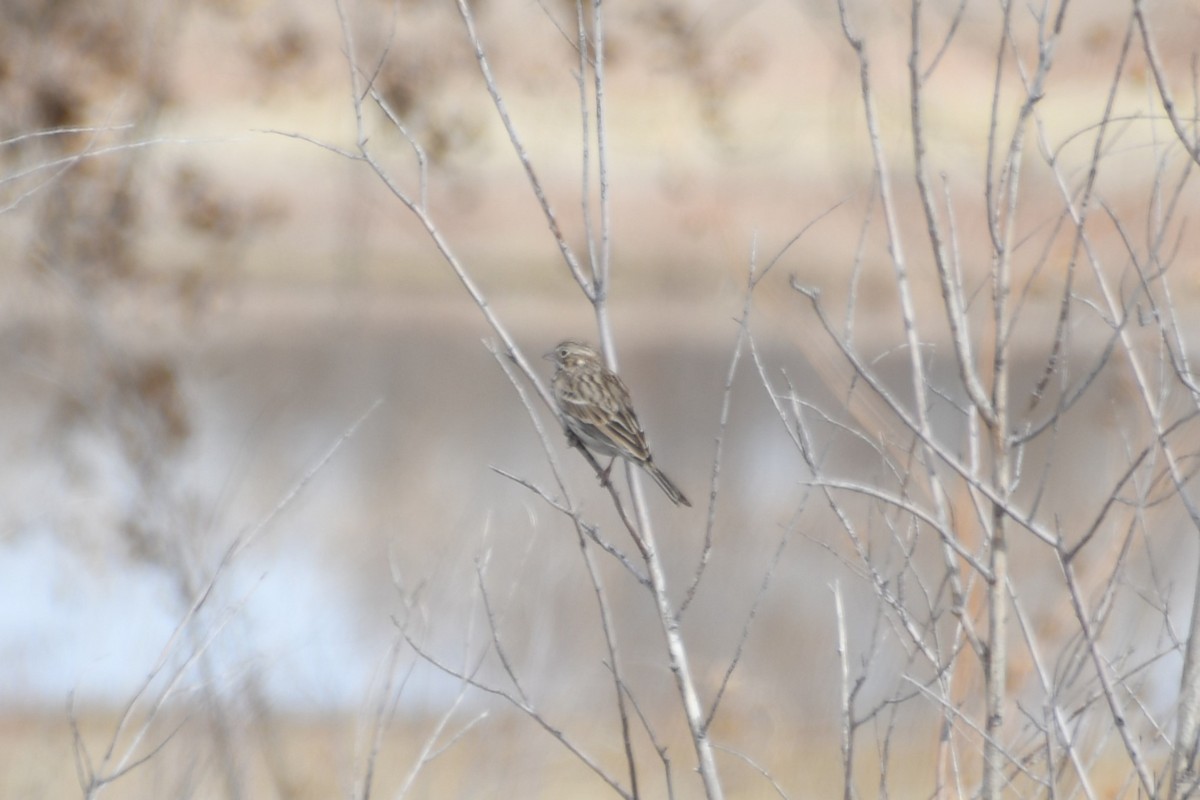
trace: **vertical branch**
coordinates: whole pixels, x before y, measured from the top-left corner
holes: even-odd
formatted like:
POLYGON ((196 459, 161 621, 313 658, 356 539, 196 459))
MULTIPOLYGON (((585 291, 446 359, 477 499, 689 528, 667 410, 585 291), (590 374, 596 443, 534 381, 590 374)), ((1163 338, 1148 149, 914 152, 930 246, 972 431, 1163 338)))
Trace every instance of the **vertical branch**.
MULTIPOLYGON (((993 266, 993 316, 992 393, 987 396, 976 371, 969 327, 963 306, 961 283, 946 254, 946 247, 927 173, 922 113, 922 93, 925 76, 921 69, 921 0, 913 0, 909 65, 915 180, 922 203, 961 381, 976 414, 989 429, 992 458, 992 481, 998 495, 1007 502, 1011 469, 1008 438, 1007 306, 1010 288, 1008 247, 998 254, 993 266)), ((986 525, 989 535, 989 582, 987 586, 987 640, 984 652, 985 708, 984 766, 982 796, 990 799, 998 797, 1003 785, 1004 757, 1000 751, 1007 664, 1007 605, 1004 593, 1008 572, 1007 520, 1003 503, 994 503, 986 525)), ((1011 238, 1017 186, 1014 171, 1008 183, 1010 200, 1006 246, 1011 238)), ((956 571, 947 563, 952 586, 961 597, 956 571)), ((996 83, 999 87, 1004 46, 996 67, 996 83)), ((992 135, 997 121, 993 104, 992 135)), ((1005 31, 1009 11, 1005 3, 1005 31)))
MULTIPOLYGON (((672 606, 659 556, 639 483, 631 482, 639 527, 642 532, 648 570, 660 620, 666 641, 669 667, 674 677, 682 702, 706 795, 709 800, 719 800, 724 797, 714 757, 712 744, 704 720, 704 715, 694 681, 678 618, 672 606)), ((627 475, 636 468, 626 464, 627 475)))
POLYGON ((853 762, 854 752, 853 729, 854 723, 852 701, 849 683, 849 671, 846 629, 843 604, 840 586, 836 580, 831 588, 834 596, 837 636, 837 652, 839 659, 839 678, 841 719, 841 749, 843 769, 843 800, 853 800, 856 796, 853 779, 853 762))
MULTIPOLYGON (((989 551, 990 555, 987 597, 988 625, 985 664, 985 699, 986 709, 982 797, 992 800, 1000 796, 1005 782, 1003 771, 1005 760, 1000 740, 1004 719, 1003 711, 1007 694, 1006 679, 1008 666, 1007 645, 1007 598, 1005 593, 1009 574, 1007 531, 1008 523, 1005 503, 1010 494, 1011 465, 1007 437, 1009 427, 1007 369, 1004 357, 1008 339, 997 334, 993 396, 994 424, 990 429, 993 458, 993 484, 1005 502, 993 502, 991 511, 989 551)), ((997 309, 1005 304, 996 297, 997 309)))
MULTIPOLYGON (((597 162, 600 202, 600 235, 599 262, 593 265, 593 273, 597 305, 602 305, 607 296, 611 261, 611 214, 607 162, 607 153, 605 89, 605 60, 604 32, 602 6, 603 0, 592 0, 593 12, 593 32, 594 50, 593 73, 595 90, 597 162)), ((606 346, 612 343, 604 339, 606 346)))
MULTIPOLYGON (((999 751, 1004 719, 1003 710, 1006 697, 1008 614, 1007 590, 1009 563, 1007 504, 1010 500, 1014 481, 1013 442, 1010 436, 1010 333, 1015 322, 1009 311, 1012 276, 1012 255, 1026 127, 1037 103, 1043 98, 1045 80, 1052 66, 1055 46, 1065 18, 1068 0, 1062 0, 1048 32, 1046 28, 1045 7, 1038 19, 1038 58, 1036 71, 1026 86, 1026 92, 1003 166, 1005 195, 1003 209, 989 204, 988 219, 993 241, 992 284, 993 342, 992 365, 993 382, 991 399, 993 418, 983 417, 989 425, 992 454, 992 483, 1001 501, 993 505, 990 523, 990 582, 988 586, 989 631, 985 667, 985 700, 987 708, 983 797, 998 798, 1004 786, 1003 757, 999 751)), ((996 114, 1004 51, 1011 39, 1010 19, 1011 3, 1007 1, 997 64, 989 147, 992 153, 997 123, 996 114)))
POLYGON ((1170 772, 1171 787, 1169 796, 1173 799, 1192 797, 1200 787, 1200 773, 1197 769, 1197 757, 1200 750, 1200 573, 1195 579, 1190 620, 1185 641, 1184 662, 1181 676, 1176 734, 1170 772))
MULTIPOLYGON (((704 715, 690 665, 678 615, 671 600, 662 563, 658 553, 641 483, 642 472, 627 462, 625 471, 637 524, 635 540, 639 540, 665 640, 669 667, 675 679, 696 753, 699 770, 708 800, 720 800, 723 795, 704 715)), ((611 222, 607 165, 606 115, 605 110, 603 0, 592 0, 592 63, 596 111, 597 162, 600 197, 600 237, 598 263, 593 264, 593 291, 589 296, 595 311, 598 334, 607 365, 615 371, 618 366, 606 304, 610 265, 611 222)))
POLYGON ((583 149, 581 191, 583 218, 591 275, 590 290, 584 292, 593 306, 601 350, 610 369, 617 370, 617 359, 606 304, 610 271, 611 215, 608 175, 604 64, 604 36, 602 0, 592 0, 591 35, 588 34, 585 0, 576 0, 576 12, 579 65, 578 81, 583 149), (591 160, 592 144, 588 110, 589 101, 587 91, 589 67, 595 107, 596 168, 599 198, 599 231, 597 235, 591 207, 591 160))
MULTIPOLYGON (((1183 672, 1180 676, 1180 697, 1178 701, 1178 719, 1176 723, 1175 748, 1171 755, 1171 798, 1190 798, 1200 787, 1200 773, 1196 768, 1196 758, 1200 749, 1200 571, 1195 579, 1192 599, 1192 616, 1188 623, 1188 629, 1183 651, 1183 672)), ((1200 570, 1200 562, 1195 568, 1200 570)))
POLYGON ((592 59, 589 54, 591 50, 585 13, 585 0, 576 0, 577 52, 579 65, 576 80, 579 97, 581 147, 581 182, 580 187, 582 218, 589 262, 592 268, 592 285, 596 287, 598 255, 596 251, 591 205, 591 151, 592 147, 587 80, 592 59))

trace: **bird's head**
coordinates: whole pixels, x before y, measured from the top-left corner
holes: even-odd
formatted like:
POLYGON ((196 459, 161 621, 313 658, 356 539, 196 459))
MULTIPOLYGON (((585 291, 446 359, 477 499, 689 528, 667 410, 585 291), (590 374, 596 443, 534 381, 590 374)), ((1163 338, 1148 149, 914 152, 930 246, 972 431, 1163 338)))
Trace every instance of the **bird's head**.
POLYGON ((584 364, 601 364, 602 360, 597 350, 589 344, 575 340, 565 340, 544 355, 545 359, 553 361, 560 368, 568 368, 584 364))

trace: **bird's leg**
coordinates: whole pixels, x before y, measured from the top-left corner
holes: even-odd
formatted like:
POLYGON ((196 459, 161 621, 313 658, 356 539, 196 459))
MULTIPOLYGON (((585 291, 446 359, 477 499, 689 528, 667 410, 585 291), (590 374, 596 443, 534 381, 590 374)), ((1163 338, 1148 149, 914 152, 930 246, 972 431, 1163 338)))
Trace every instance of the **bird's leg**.
POLYGON ((609 465, 600 472, 600 476, 601 486, 608 489, 611 485, 610 480, 610 474, 616 460, 616 456, 614 456, 610 461, 609 465))

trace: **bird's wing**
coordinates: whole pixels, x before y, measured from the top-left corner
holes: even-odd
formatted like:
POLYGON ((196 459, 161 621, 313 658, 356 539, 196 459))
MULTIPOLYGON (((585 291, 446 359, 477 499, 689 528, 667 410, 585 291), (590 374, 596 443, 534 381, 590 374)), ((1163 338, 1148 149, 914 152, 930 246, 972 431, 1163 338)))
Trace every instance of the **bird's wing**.
POLYGON ((644 432, 635 414, 628 390, 617 378, 614 388, 620 400, 609 412, 607 429, 612 437, 621 441, 638 461, 647 461, 650 457, 649 449, 644 432))
POLYGON ((608 375, 592 374, 581 376, 574 387, 575 391, 562 393, 559 398, 565 412, 579 423, 587 427, 595 438, 611 441, 618 450, 639 461, 647 461, 650 455, 644 433, 633 411, 629 392, 619 378, 609 373, 608 375))

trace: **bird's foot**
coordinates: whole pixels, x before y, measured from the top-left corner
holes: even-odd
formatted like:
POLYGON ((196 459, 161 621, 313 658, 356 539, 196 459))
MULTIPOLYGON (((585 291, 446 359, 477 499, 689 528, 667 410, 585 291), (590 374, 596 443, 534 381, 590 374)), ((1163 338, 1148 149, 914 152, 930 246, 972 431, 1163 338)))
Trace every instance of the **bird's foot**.
POLYGON ((601 486, 604 488, 611 488, 610 475, 612 469, 615 463, 616 457, 614 456, 607 467, 601 470, 599 474, 601 486))

